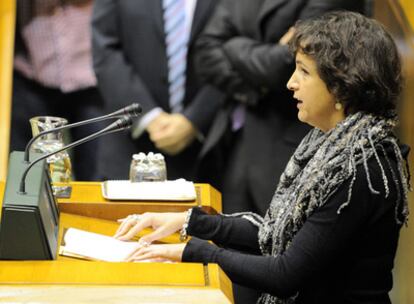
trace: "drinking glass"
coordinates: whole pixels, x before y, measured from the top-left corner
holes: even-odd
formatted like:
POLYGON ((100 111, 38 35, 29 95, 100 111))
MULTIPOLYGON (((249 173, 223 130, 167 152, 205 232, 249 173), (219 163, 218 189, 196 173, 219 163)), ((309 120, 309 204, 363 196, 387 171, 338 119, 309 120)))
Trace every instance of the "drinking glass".
MULTIPOLYGON (((70 183, 72 174, 72 168, 70 158, 67 151, 62 151, 47 158, 52 185, 55 197, 70 197, 71 189, 70 183)), ((53 152, 63 147, 64 146, 63 135, 62 131, 57 131, 39 137, 33 144, 30 149, 30 151, 44 154, 53 152)), ((33 136, 35 136, 41 132, 62 126, 67 124, 68 122, 65 118, 49 116, 38 116, 30 119, 30 122, 33 136)))

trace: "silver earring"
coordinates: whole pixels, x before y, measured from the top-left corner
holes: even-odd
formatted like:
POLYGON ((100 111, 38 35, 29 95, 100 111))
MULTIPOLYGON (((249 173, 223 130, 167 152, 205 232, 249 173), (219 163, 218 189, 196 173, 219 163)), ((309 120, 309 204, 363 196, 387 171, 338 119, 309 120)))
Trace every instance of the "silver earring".
POLYGON ((335 109, 338 111, 342 110, 343 107, 341 103, 340 102, 336 102, 335 105, 335 109))

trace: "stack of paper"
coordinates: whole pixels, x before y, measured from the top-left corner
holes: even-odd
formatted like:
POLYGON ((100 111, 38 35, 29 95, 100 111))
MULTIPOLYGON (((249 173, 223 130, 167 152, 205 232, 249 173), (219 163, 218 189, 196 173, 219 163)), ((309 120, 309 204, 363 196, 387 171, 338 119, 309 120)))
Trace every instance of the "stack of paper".
POLYGON ((102 189, 103 197, 110 200, 149 200, 172 201, 194 201, 196 198, 195 188, 193 183, 182 179, 171 181, 155 182, 131 182, 127 180, 115 180, 107 181, 102 183, 102 189))
POLYGON ((74 228, 70 228, 65 231, 63 244, 60 248, 59 253, 61 255, 85 259, 113 262, 119 262, 123 261, 133 253, 140 245, 136 242, 127 242, 118 240, 112 237, 85 231, 74 228))

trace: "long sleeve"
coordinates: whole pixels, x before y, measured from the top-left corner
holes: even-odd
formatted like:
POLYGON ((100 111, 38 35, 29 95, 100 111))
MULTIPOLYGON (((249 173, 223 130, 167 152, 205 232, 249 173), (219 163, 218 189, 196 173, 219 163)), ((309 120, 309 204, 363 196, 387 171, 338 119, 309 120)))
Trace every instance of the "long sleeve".
MULTIPOLYGON (((182 260, 191 262, 218 263, 233 282, 252 287, 258 290, 281 297, 291 296, 306 288, 309 283, 321 280, 321 273, 329 271, 339 271, 338 265, 345 264, 360 255, 363 262, 357 265, 359 277, 353 277, 353 283, 357 282, 363 286, 380 286, 386 291, 391 286, 389 277, 384 278, 384 273, 390 276, 393 258, 397 244, 399 226, 395 222, 394 214, 396 194, 395 187, 389 198, 384 199, 384 188, 379 168, 376 168, 376 174, 372 174, 374 188, 381 191, 381 195, 375 195, 370 192, 367 184, 364 170, 358 170, 350 204, 338 214, 338 209, 347 198, 349 182, 344 183, 325 205, 316 210, 307 220, 286 251, 278 256, 260 256, 227 250, 201 240, 194 238, 186 245, 182 260), (369 234, 371 227, 373 232, 369 234)), ((352 271, 344 266, 339 267, 345 267, 345 271, 352 271)))
POLYGON ((197 42, 197 49, 196 62, 199 67, 198 71, 203 78, 224 92, 231 94, 245 84, 239 73, 235 69, 232 65, 223 48, 224 43, 233 37, 240 35, 236 26, 229 8, 231 7, 231 1, 224 0, 218 4, 214 13, 206 27, 197 42))
MULTIPOLYGON (((139 102, 145 114, 157 107, 168 110, 168 87, 166 74, 168 67, 164 63, 165 48, 162 33, 158 33, 157 22, 159 16, 147 15, 144 20, 140 16, 145 13, 143 9, 154 7, 154 5, 139 3, 127 5, 116 0, 101 0, 95 1, 92 19, 92 42, 94 70, 98 80, 99 87, 105 100, 112 110, 119 108, 131 102, 139 102), (128 15, 128 8, 137 10, 128 15), (152 66, 148 63, 154 60, 158 61, 152 66), (130 27, 137 26, 136 32, 130 27), (134 18, 141 19, 135 23, 134 18)), ((203 85, 200 80, 194 72, 193 61, 193 49, 191 48, 188 55, 186 96, 184 102, 185 106, 182 114, 187 117, 199 131, 206 135, 216 112, 225 96, 219 90, 211 86, 203 85)))
POLYGON ((269 91, 276 91, 282 88, 284 89, 289 77, 293 71, 293 56, 289 51, 287 46, 279 44, 280 39, 296 21, 303 6, 306 1, 287 1, 279 7, 268 17, 269 21, 262 19, 258 19, 258 32, 260 28, 260 36, 240 35, 227 40, 223 47, 224 52, 231 63, 232 67, 240 74, 244 81, 250 84, 264 92, 269 91))
MULTIPOLYGON (((241 76, 246 81, 267 90, 273 90, 284 87, 293 71, 293 57, 286 45, 279 44, 278 41, 268 41, 264 42, 246 37, 234 37, 226 42, 223 46, 224 51, 232 66, 241 76)), ((309 0, 305 7, 300 9, 299 16, 292 15, 290 26, 293 26, 297 20, 311 18, 322 14, 328 11, 336 9, 356 8, 352 1, 338 0, 309 0)), ((288 12, 295 12, 294 1, 292 1, 278 12, 281 16, 288 15, 288 12)))
POLYGON ((199 208, 193 208, 192 215, 190 219, 188 230, 188 234, 205 240, 211 240, 217 244, 225 247, 248 252, 260 254, 260 251, 258 243, 258 228, 249 221, 243 218, 235 217, 228 217, 221 215, 211 215, 207 214, 199 208))
MULTIPOLYGON (((294 68, 294 60, 286 45, 279 44, 280 39, 297 20, 317 16, 334 9, 356 9, 355 1, 333 0, 287 1, 285 5, 277 9, 269 19, 271 20, 262 34, 262 39, 250 34, 237 31, 243 25, 237 24, 233 11, 237 1, 225 0, 218 7, 215 14, 198 42, 200 72, 207 80, 228 93, 233 93, 244 87, 255 88, 259 94, 284 88, 294 68), (266 29, 271 29, 271 35, 267 33, 266 29)), ((248 19, 244 16, 239 18, 248 19)))
POLYGON ((206 84, 200 88, 190 104, 184 109, 183 113, 192 123, 204 136, 207 136, 208 131, 214 119, 215 115, 222 104, 224 99, 224 95, 221 91, 214 87, 206 84))
MULTIPOLYGON (((294 22, 298 5, 298 1, 291 1, 278 10, 277 14, 281 16, 289 15, 284 29, 280 31, 279 37, 273 37, 267 41, 240 31, 240 20, 235 19, 244 17, 236 16, 232 13, 237 1, 225 0, 219 4, 213 17, 198 41, 198 59, 200 73, 210 82, 229 94, 240 93, 252 94, 253 90, 259 95, 270 90, 279 89, 284 86, 290 74, 293 70, 293 59, 286 46, 278 45, 278 40, 281 36, 294 22)), ((255 18, 254 14, 251 18, 255 18)), ((277 19, 277 16, 272 18, 277 19)))
POLYGON ((262 43, 246 37, 236 37, 224 44, 223 48, 231 63, 244 80, 255 85, 255 87, 259 87, 265 90, 274 90, 284 86, 287 82, 293 70, 293 57, 290 53, 287 46, 279 44, 262 43))
POLYGON ((117 7, 117 0, 100 0, 94 2, 94 7, 92 19, 92 40, 93 62, 95 72, 97 77, 99 89, 107 102, 111 108, 116 109, 135 101, 139 101, 145 113, 157 106, 140 77, 127 61, 123 53, 120 29, 118 27, 120 23, 117 7))

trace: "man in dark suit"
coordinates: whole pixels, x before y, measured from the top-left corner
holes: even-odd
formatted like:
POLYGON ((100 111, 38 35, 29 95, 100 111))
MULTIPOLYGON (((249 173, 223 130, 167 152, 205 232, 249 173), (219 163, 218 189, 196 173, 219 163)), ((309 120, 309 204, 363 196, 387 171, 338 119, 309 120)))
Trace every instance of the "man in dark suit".
POLYGON ((131 133, 111 135, 104 137, 102 147, 98 152, 99 165, 98 172, 101 178, 122 179, 127 178, 132 154, 140 152, 162 152, 166 157, 168 180, 183 177, 190 180, 195 178, 195 161, 201 145, 200 143, 207 132, 223 95, 211 86, 205 86, 194 72, 194 41, 203 28, 215 6, 216 0, 100 0, 95 2, 92 23, 93 59, 99 86, 109 111, 119 108, 133 102, 139 102, 143 108, 143 116, 133 127, 131 133), (178 74, 178 85, 183 89, 178 98, 173 96, 177 91, 175 86, 178 74), (173 42, 185 37, 182 44, 176 47, 171 45, 170 36, 173 42), (179 22, 185 20, 183 31, 169 32, 176 30, 179 22), (184 46, 180 54, 173 54, 177 49, 184 46), (184 58, 173 61, 176 55, 184 58), (171 101, 179 103, 177 108, 171 101), (175 64, 181 64, 177 71, 175 64))

